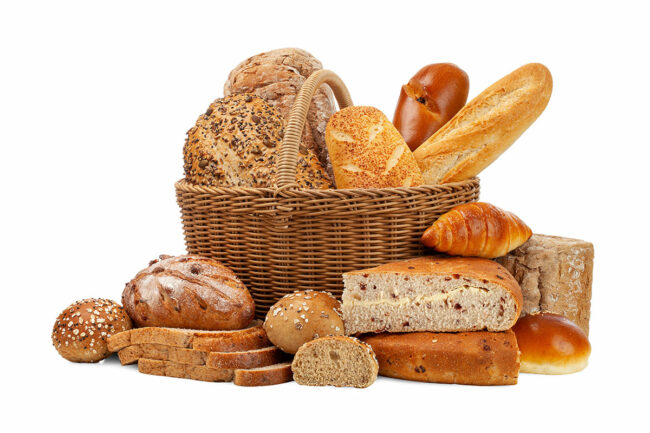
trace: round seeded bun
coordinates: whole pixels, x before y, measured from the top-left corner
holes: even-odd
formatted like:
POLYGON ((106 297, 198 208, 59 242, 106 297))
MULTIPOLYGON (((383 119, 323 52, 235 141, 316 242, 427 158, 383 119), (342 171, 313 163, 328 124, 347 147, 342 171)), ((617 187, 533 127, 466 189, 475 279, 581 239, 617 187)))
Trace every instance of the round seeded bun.
POLYGON ((281 299, 269 309, 264 324, 264 328, 268 338, 272 343, 286 353, 295 354, 303 344, 314 339, 328 335, 344 335, 344 326, 341 313, 341 304, 331 293, 308 290, 287 295, 281 299))
POLYGON ((62 357, 73 362, 97 362, 108 357, 111 353, 107 347, 107 338, 115 334, 132 328, 131 320, 120 305, 112 300, 104 299, 85 299, 76 302, 65 309, 57 318, 53 328, 52 339, 54 346, 62 357))
POLYGON ((524 373, 549 374, 565 374, 577 372, 585 368, 591 352, 591 347, 587 337, 580 327, 566 317, 552 313, 545 312, 521 317, 513 328, 521 354, 521 366, 520 371, 524 373))

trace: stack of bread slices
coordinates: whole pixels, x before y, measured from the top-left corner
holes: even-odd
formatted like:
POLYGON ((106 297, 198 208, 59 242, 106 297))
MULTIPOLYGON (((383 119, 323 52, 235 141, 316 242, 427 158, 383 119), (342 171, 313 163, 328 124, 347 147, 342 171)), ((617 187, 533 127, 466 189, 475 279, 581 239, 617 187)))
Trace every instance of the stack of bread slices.
POLYGON ((269 342, 260 322, 254 321, 249 327, 239 330, 217 331, 205 331, 157 327, 134 328, 114 335, 108 341, 109 350, 118 353, 120 361, 123 365, 137 363, 140 373, 213 382, 226 382, 233 381, 236 385, 247 386, 271 385, 292 380, 291 366, 283 352, 269 342))

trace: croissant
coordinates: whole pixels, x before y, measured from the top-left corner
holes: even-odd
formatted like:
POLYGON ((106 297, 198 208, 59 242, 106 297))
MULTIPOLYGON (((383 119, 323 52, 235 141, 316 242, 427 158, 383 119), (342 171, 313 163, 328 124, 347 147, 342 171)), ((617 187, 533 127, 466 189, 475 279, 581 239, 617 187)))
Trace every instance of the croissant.
POLYGON ((491 258, 501 257, 525 243, 532 236, 532 231, 522 220, 512 213, 485 202, 479 202, 460 205, 455 207, 450 211, 444 214, 430 227, 424 232, 421 241, 426 246, 447 254, 452 255, 491 258))

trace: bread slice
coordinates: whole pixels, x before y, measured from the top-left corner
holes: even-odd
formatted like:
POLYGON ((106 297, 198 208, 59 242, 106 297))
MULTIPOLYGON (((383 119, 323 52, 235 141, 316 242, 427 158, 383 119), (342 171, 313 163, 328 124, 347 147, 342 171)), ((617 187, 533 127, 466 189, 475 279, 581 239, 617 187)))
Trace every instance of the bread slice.
POLYGON ((141 358, 164 360, 185 364, 200 365, 205 365, 208 353, 191 349, 181 348, 157 344, 135 344, 120 350, 118 356, 122 365, 128 365, 136 362, 141 358))
POLYGON ((452 257, 424 256, 408 260, 389 263, 373 268, 343 274, 344 287, 342 308, 346 335, 371 332, 410 332, 421 331, 444 332, 479 331, 502 331, 512 328, 522 309, 523 298, 517 281, 500 265, 488 259, 452 257))
POLYGON ((284 360, 284 354, 281 350, 274 346, 270 346, 265 348, 247 351, 237 352, 209 352, 206 362, 206 365, 212 368, 248 369, 271 365, 278 363, 284 360))
POLYGON ((509 330, 504 332, 433 333, 429 332, 368 334, 360 338, 371 345, 378 359, 380 375, 414 381, 475 385, 511 385, 517 383, 520 366, 520 361, 517 340, 513 331, 509 330))
POLYGON ((233 380, 234 372, 232 369, 216 369, 203 366, 176 363, 171 361, 157 360, 142 358, 138 362, 138 369, 140 373, 162 376, 181 378, 211 382, 229 382, 233 380))
POLYGON ((552 90, 552 78, 548 69, 542 64, 532 63, 523 66, 493 84, 466 105, 448 122, 414 151, 414 155, 422 172, 426 184, 436 184, 466 180, 477 175, 513 144, 516 139, 535 121, 548 104, 552 90))
POLYGON ((273 385, 292 381, 293 377, 291 369, 291 361, 252 369, 236 369, 234 372, 234 384, 240 386, 262 386, 273 385))
POLYGON ((301 385, 316 386, 323 386, 330 385, 340 387, 351 387, 364 388, 370 386, 376 379, 378 371, 378 363, 370 346, 352 337, 338 336, 326 336, 308 342, 299 348, 292 363, 292 368, 294 375, 294 380, 301 385))
POLYGON ((223 347, 227 347, 229 341, 240 346, 248 342, 266 338, 261 321, 255 320, 246 328, 239 330, 208 331, 187 329, 152 327, 136 328, 113 335, 108 340, 108 349, 112 352, 117 352, 126 347, 135 344, 159 344, 176 347, 187 348, 193 348, 193 343, 203 338, 217 339, 222 342, 223 347))

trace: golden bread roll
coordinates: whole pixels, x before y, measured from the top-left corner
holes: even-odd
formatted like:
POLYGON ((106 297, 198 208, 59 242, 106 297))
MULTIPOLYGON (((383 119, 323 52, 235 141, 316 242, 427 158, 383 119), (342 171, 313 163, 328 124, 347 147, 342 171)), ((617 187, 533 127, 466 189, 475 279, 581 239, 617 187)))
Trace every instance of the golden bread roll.
POLYGON ((417 148, 414 154, 422 171, 426 184, 436 184, 466 180, 477 175, 501 155, 537 118, 547 106, 552 90, 552 78, 550 72, 544 65, 533 63, 521 67, 490 86, 461 109, 455 116, 433 135, 417 148))
POLYGON ((381 188, 417 186, 423 184, 422 176, 411 151, 401 135, 384 114, 376 108, 361 106, 351 106, 343 109, 333 115, 327 124, 326 135, 327 146, 333 166, 336 185, 338 189, 349 188, 381 188))
POLYGON ((520 219, 516 215, 485 202, 463 204, 455 207, 450 211, 444 214, 430 227, 424 232, 421 241, 426 246, 450 255, 489 258, 501 257, 525 243, 532 235, 532 230, 520 219))
POLYGON ((516 335, 521 355, 521 372, 525 373, 548 374, 568 374, 583 370, 587 365, 591 350, 591 346, 585 333, 574 323, 565 317, 557 314, 545 312, 521 317, 512 329, 516 335))

